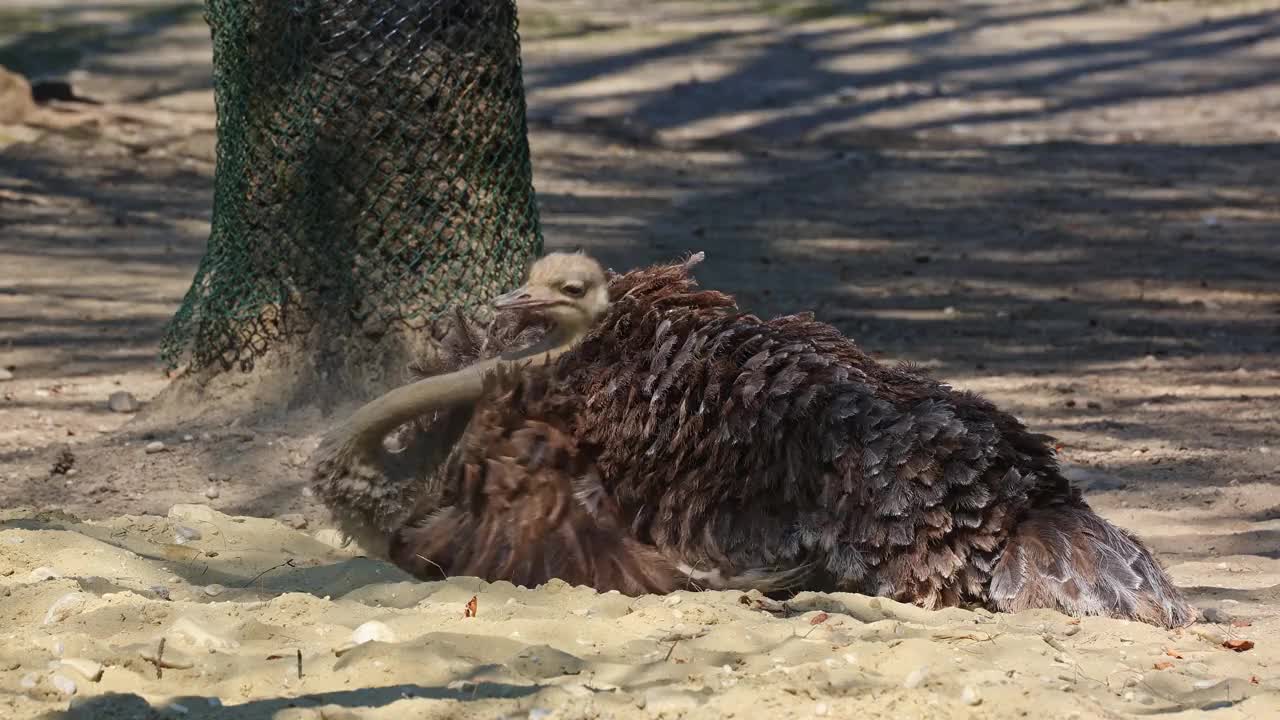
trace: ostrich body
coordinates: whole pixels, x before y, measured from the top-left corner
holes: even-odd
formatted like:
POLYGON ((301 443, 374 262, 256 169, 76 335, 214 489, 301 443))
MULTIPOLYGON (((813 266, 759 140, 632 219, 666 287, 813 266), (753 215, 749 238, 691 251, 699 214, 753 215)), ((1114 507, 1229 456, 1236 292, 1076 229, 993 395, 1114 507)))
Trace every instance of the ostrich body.
MULTIPOLYGON (((554 577, 622 592, 663 592, 691 582, 707 587, 782 587, 859 592, 935 607, 979 603, 1005 612, 1047 606, 1073 615, 1113 615, 1174 627, 1191 622, 1194 614, 1144 545, 1094 513, 1058 469, 1049 441, 978 396, 954 390, 910 367, 878 364, 832 327, 801 314, 765 321, 740 311, 728 295, 698 288, 688 274, 693 262, 638 270, 610 278, 608 308, 552 362, 490 372, 460 443, 419 492, 403 527, 393 534, 387 551, 398 564, 422 578, 462 573, 534 584, 554 577)), ((417 440, 432 444, 458 439, 425 425, 417 440)), ((437 407, 425 402, 420 416, 437 407)))

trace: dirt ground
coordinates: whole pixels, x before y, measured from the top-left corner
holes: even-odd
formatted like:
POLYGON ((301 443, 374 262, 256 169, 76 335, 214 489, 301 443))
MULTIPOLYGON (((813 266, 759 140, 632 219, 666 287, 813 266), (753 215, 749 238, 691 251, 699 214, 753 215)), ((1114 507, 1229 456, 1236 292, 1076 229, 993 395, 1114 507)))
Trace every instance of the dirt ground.
MULTIPOLYGON (((528 0, 520 5, 535 178, 549 248, 583 247, 617 269, 705 250, 698 277, 763 315, 812 309, 885 360, 912 360, 962 388, 980 391, 1060 442, 1063 459, 1102 514, 1147 539, 1198 606, 1213 609, 1230 631, 1255 640, 1256 684, 1233 687, 1213 717, 1265 717, 1241 702, 1253 692, 1280 693, 1280 647, 1267 648, 1266 630, 1280 631, 1280 191, 1280 2, 851 2, 528 0)), ((207 238, 215 154, 209 38, 198 7, 161 3, 19 0, 0 9, 0 62, 30 75, 68 77, 78 93, 103 103, 46 106, 31 123, 0 128, 0 508, 61 509, 83 518, 167 514, 174 504, 204 503, 229 516, 280 517, 314 532, 325 515, 303 491, 302 463, 327 418, 254 426, 208 422, 145 428, 106 408, 108 394, 126 389, 145 404, 168 383, 157 361, 159 336, 187 288, 207 238)), ((1207 701, 1182 699, 1162 711, 1195 711, 1207 701)), ((1156 711, 1123 701, 1103 714, 1156 711)), ((1099 708, 1087 704, 1062 710, 1086 718, 1099 708)))

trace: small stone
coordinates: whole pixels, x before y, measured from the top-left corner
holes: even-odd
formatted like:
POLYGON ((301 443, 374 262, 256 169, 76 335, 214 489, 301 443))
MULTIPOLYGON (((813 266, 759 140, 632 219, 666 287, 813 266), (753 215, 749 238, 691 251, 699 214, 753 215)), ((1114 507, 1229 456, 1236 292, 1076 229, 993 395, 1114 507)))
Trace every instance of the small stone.
POLYGON ((195 440, 194 436, 190 434, 184 434, 181 439, 185 443, 190 443, 195 440))
POLYGON ((952 306, 948 306, 943 309, 943 314, 946 315, 951 316, 956 314, 956 308, 952 306))
POLYGON ((204 493, 205 497, 209 499, 217 499, 220 495, 219 489, 215 486, 209 486, 204 493))
POLYGON ((62 577, 61 573, 52 568, 41 566, 32 570, 29 575, 30 580, 34 582, 38 582, 50 579, 54 579, 62 577))
POLYGON ((147 454, 154 454, 164 452, 167 450, 166 445, 161 441, 152 441, 145 446, 144 451, 147 454))
POLYGON ((978 692, 974 687, 966 685, 962 690, 960 698, 962 703, 969 706, 976 706, 982 703, 982 699, 978 692))
POLYGON ((80 592, 71 592, 60 597, 50 606, 45 615, 42 624, 47 625, 58 623, 84 610, 90 598, 87 594, 80 592))
POLYGON ((1233 619, 1231 615, 1224 610, 1214 607, 1206 608, 1202 611, 1206 622, 1221 624, 1230 623, 1233 619))
POLYGON ((68 667, 74 670, 88 680, 94 682, 99 681, 103 675, 104 669, 102 664, 92 660, 84 658, 65 658, 59 661, 62 666, 68 667))
POLYGON ((907 689, 915 689, 920 687, 927 683, 929 671, 927 666, 922 666, 912 671, 906 678, 903 683, 903 687, 907 689))
POLYGON ((117 391, 110 395, 107 402, 108 409, 113 412, 122 413, 130 413, 137 412, 140 408, 140 404, 134 395, 126 391, 117 391))
POLYGON ((829 705, 825 703, 816 703, 814 707, 814 715, 819 716, 827 716, 830 711, 829 705))
POLYGON ((202 591, 209 597, 216 597, 222 594, 227 589, 223 585, 215 583, 205 586, 202 591))
POLYGON ((6 368, 0 366, 0 381, 5 381, 13 379, 13 373, 6 368))
POLYGON ((168 588, 167 588, 162 585, 153 585, 148 588, 148 592, 150 593, 159 599, 168 601, 171 600, 171 594, 168 588))
POLYGON ((19 682, 20 686, 24 689, 33 689, 38 685, 39 677, 33 673, 28 673, 23 675, 19 682))
POLYGON ((352 633, 351 641, 358 645, 373 641, 389 643, 398 642, 395 633, 384 623, 377 621, 369 621, 357 627, 352 633))
POLYGON ((174 528, 175 540, 176 544, 184 544, 202 539, 202 534, 198 529, 188 526, 179 525, 174 528))
POLYGON ((672 607, 678 605, 682 602, 682 598, 677 595, 672 595, 665 598, 663 602, 665 606, 672 607))
POLYGON ((52 685, 60 692, 65 695, 74 695, 77 691, 76 683, 70 678, 61 674, 53 674, 50 679, 52 685))
POLYGON ((527 716, 528 720, 545 720, 551 717, 554 711, 544 708, 533 708, 528 711, 527 716))
POLYGON ((279 521, 286 526, 296 530, 302 530, 306 528, 308 524, 307 520, 303 515, 295 513, 290 513, 279 516, 279 521))

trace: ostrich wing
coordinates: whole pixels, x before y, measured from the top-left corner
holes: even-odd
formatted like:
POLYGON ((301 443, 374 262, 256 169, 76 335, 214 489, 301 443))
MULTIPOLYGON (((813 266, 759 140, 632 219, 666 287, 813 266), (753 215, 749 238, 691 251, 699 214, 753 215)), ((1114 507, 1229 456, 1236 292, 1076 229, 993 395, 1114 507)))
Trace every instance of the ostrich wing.
POLYGON ((564 418, 572 416, 571 396, 549 389, 545 372, 505 373, 497 382, 499 386, 477 409, 463 439, 463 450, 453 474, 453 503, 412 519, 392 540, 391 558, 399 567, 423 579, 461 574, 533 587, 556 577, 572 584, 633 594, 671 592, 677 585, 674 565, 655 549, 634 539, 620 519, 618 507, 602 486, 591 456, 565 428, 564 418))

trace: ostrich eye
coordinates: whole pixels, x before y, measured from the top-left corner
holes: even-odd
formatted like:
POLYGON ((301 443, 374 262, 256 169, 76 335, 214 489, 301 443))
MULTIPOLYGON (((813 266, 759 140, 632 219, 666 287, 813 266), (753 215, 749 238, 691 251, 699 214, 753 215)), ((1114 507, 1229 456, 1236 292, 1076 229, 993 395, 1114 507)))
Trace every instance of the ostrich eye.
POLYGON ((562 292, 567 295, 574 298, 582 298, 585 294, 585 288, 583 284, 577 283, 567 283, 562 286, 562 292))

